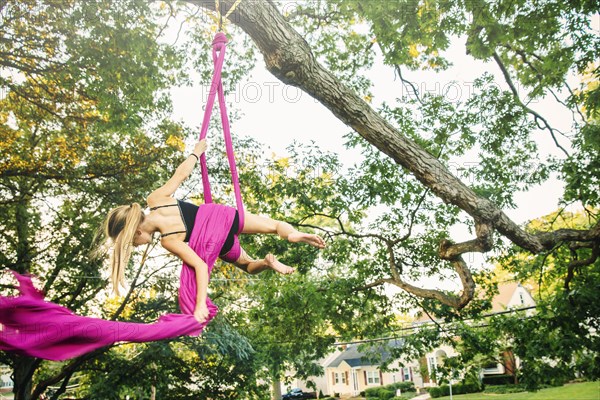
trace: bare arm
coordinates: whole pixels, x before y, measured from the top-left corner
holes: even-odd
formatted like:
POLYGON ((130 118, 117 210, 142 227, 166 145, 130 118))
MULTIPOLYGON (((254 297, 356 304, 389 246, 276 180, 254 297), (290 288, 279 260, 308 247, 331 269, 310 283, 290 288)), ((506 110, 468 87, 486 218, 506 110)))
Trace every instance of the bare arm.
MULTIPOLYGON (((148 196, 147 201, 149 205, 160 203, 161 198, 171 197, 179 187, 189 176, 192 172, 197 162, 197 158, 190 155, 184 162, 180 164, 171 178, 162 186, 154 191, 148 196)), ((204 153, 207 147, 206 140, 204 139, 196 144, 193 152, 191 153, 199 157, 204 153)))
POLYGON ((194 315, 199 322, 202 322, 208 318, 208 310, 206 302, 207 298, 208 276, 208 266, 187 244, 179 240, 163 240, 162 243, 163 247, 180 258, 184 262, 195 270, 197 289, 196 305, 194 315))

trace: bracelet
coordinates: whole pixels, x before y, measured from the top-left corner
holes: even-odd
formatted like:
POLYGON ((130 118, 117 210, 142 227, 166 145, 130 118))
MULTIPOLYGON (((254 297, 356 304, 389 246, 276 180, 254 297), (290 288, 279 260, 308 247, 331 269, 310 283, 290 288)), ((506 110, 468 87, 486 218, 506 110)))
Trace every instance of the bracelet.
MULTIPOLYGON (((194 156, 197 160, 198 161, 199 161, 199 157, 194 153, 191 153, 190 156, 194 156)), ((188 157, 189 159, 189 156, 188 157)))

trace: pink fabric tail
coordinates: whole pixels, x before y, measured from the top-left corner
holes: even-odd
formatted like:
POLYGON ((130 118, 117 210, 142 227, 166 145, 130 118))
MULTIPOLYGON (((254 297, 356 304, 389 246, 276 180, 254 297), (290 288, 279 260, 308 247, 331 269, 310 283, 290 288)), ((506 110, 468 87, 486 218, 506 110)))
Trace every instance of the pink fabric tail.
MULTIPOLYGON (((44 300, 43 294, 34 287, 30 277, 13 272, 19 283, 20 295, 15 297, 0 296, 0 350, 14 352, 22 355, 53 360, 65 360, 117 342, 146 342, 178 337, 184 335, 198 335, 217 313, 217 308, 208 298, 209 319, 201 324, 196 321, 193 315, 196 303, 196 282, 194 269, 184 264, 181 271, 179 303, 183 314, 168 314, 161 317, 156 323, 148 324, 111 321, 77 315, 65 307, 44 300)), ((209 275, 224 243, 235 214, 235 209, 218 205, 202 205, 199 210, 189 244, 209 266, 209 275)))
MULTIPOLYGON (((218 32, 213 40, 213 53, 214 71, 211 83, 209 94, 206 105, 200 135, 200 140, 204 139, 207 133, 216 95, 218 94, 219 102, 219 106, 225 141, 227 155, 233 183, 237 209, 239 214, 239 226, 238 233, 242 232, 244 224, 244 209, 239 182, 231 136, 230 127, 223 88, 221 77, 225 54, 227 39, 224 33, 218 32)), ((201 170, 205 203, 212 203, 212 196, 207 167, 205 154, 201 154, 200 161, 201 170)))

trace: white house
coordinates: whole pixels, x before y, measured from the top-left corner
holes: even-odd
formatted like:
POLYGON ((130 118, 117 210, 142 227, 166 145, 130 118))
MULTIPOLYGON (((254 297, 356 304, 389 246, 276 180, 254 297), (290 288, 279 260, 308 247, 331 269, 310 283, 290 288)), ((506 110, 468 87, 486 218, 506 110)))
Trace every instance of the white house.
MULTIPOLYGON (((325 395, 332 395, 339 394, 341 398, 355 396, 370 387, 389 385, 393 383, 409 381, 413 382, 416 388, 430 387, 438 385, 434 378, 434 371, 441 365, 446 357, 453 357, 457 355, 456 350, 450 346, 444 345, 433 349, 418 360, 414 359, 402 359, 394 361, 389 367, 396 372, 383 372, 378 368, 379 362, 370 359, 364 352, 360 351, 358 344, 350 344, 334 351, 326 358, 320 361, 325 371, 324 376, 308 378, 317 386, 316 392, 322 391, 325 395)), ((499 292, 492 301, 492 314, 512 309, 521 309, 535 306, 535 302, 529 290, 517 282, 509 282, 498 285, 499 292)), ((507 352, 504 364, 490 365, 482 371, 482 375, 494 375, 511 374, 515 367, 519 367, 519 360, 507 352)), ((287 388, 297 387, 309 392, 314 391, 313 387, 309 389, 304 381, 294 380, 289 384, 285 385, 282 392, 285 393, 287 388)), ((433 323, 428 317, 421 317, 414 322, 415 326, 433 323)), ((384 358, 389 356, 383 346, 380 356, 384 358)), ((402 340, 400 339, 391 345, 402 347, 402 340)), ((535 312, 534 308, 524 312, 529 315, 535 312)))

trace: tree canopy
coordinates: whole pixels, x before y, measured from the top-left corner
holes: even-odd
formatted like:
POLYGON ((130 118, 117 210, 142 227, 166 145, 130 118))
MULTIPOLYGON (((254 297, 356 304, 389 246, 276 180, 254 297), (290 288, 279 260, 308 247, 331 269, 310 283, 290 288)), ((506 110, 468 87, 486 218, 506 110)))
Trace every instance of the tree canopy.
MULTIPOLYGON (((115 389, 110 395, 148 396, 149 390, 171 390, 170 377, 178 381, 172 398, 209 393, 216 398, 246 394, 248 398, 264 398, 264 389, 256 380, 278 381, 288 369, 305 378, 318 370, 314 363, 337 340, 382 336, 399 327, 394 314, 422 306, 449 319, 477 315, 487 308, 486 300, 476 296, 476 283, 484 288, 488 271, 473 264, 469 255, 527 254, 513 272, 534 275, 541 268, 566 289, 556 291, 583 315, 598 318, 581 283, 597 275, 600 235, 597 211, 599 205, 600 147, 598 65, 600 38, 591 21, 598 8, 592 1, 372 1, 338 0, 281 3, 243 0, 230 15, 228 27, 236 37, 223 75, 230 91, 250 71, 258 51, 275 77, 310 94, 350 128, 345 143, 363 154, 354 165, 343 166, 336 154, 325 153, 315 145, 291 145, 288 158, 265 159, 261 144, 246 138, 235 138, 248 210, 291 221, 295 226, 322 233, 330 244, 321 254, 270 239, 245 238, 244 244, 252 253, 277 252, 300 271, 287 281, 268 274, 248 280, 225 266, 219 267, 213 297, 222 300, 222 314, 200 342, 179 341, 103 351, 58 366, 5 353, 0 360, 14 368, 15 391, 19 400, 35 397, 58 385, 54 398, 63 393, 73 376, 81 376, 82 390, 105 397, 106 381, 115 389), (580 207, 587 222, 574 225, 536 223, 524 226, 508 217, 517 195, 552 177, 564 184, 560 207, 580 207), (452 69, 451 43, 458 43, 474 63, 483 62, 491 72, 473 77, 473 93, 456 101, 438 93, 421 93, 406 75, 452 69), (411 96, 374 107, 369 72, 381 59, 411 96), (554 100, 572 119, 558 128, 535 100, 554 100), (460 289, 422 287, 427 278, 460 283, 460 289), (457 226, 466 227, 474 238, 460 242, 449 234, 457 226), (125 376, 117 372, 144 365, 139 374, 125 376), (560 268, 544 269, 545 261, 560 258, 560 268), (453 168, 464 157, 475 157, 468 167, 453 168), (544 154, 540 141, 552 142, 553 154, 544 154), (386 289, 392 285, 402 290, 392 296, 386 289), (305 311, 300 322, 297 317, 299 303, 305 311), (290 324, 302 334, 290 336, 290 324), (145 388, 143 393, 131 389, 137 384, 145 388)), ((2 194, 0 256, 2 266, 40 276, 49 298, 81 313, 148 321, 175 307, 171 260, 151 251, 152 269, 141 269, 139 256, 128 273, 133 283, 129 294, 116 305, 102 300, 104 281, 101 262, 88 258, 96 227, 110 207, 140 200, 177 165, 192 129, 173 119, 169 88, 191 82, 190 66, 207 82, 211 67, 209 47, 214 23, 214 1, 150 2, 138 0, 95 2, 41 0, 0 2, 0 88, 0 190, 2 194), (175 21, 187 25, 189 40, 167 44, 164 31, 175 21)), ((224 184, 228 176, 221 152, 212 158, 211 172, 224 184)), ((220 1, 223 16, 234 1, 220 1)), ((197 180, 191 180, 187 192, 197 193, 197 180)), ((218 197, 228 199, 227 188, 218 197)), ((580 329, 569 325, 562 332, 580 329)))

